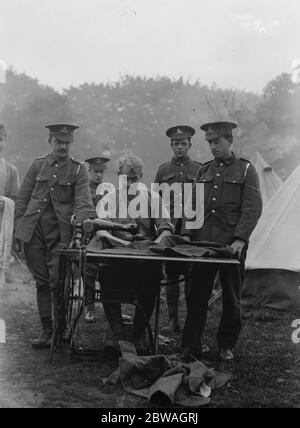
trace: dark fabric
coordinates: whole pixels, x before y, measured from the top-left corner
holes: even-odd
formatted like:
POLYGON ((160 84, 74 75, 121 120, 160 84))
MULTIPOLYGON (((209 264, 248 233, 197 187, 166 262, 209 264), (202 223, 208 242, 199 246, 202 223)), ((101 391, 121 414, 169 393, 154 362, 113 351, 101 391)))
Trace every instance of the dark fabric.
MULTIPOLYGON (((259 187, 258 177, 256 172, 254 166, 247 161, 237 158, 233 155, 230 159, 221 162, 214 160, 205 164, 200 168, 196 182, 204 184, 204 223, 202 227, 194 230, 188 229, 187 224, 191 219, 184 218, 182 234, 188 235, 194 240, 216 241, 225 244, 231 244, 236 237, 247 242, 257 223, 262 211, 262 202, 259 187)), ((192 205, 195 210, 196 204, 196 183, 193 188, 192 205)))
POLYGON ((38 223, 36 227, 30 242, 24 244, 24 251, 27 265, 33 276, 36 282, 37 292, 37 301, 40 317, 42 318, 51 316, 52 309, 51 306, 51 290, 58 288, 59 272, 59 257, 51 252, 57 246, 60 241, 60 231, 57 225, 57 216, 51 203, 49 203, 38 223))
POLYGON ((56 162, 52 155, 48 155, 34 160, 27 171, 16 200, 15 221, 15 236, 24 242, 28 243, 32 236, 36 227, 48 205, 49 201, 52 202, 57 218, 57 226, 60 230, 61 238, 62 242, 69 243, 72 236, 72 228, 70 222, 72 215, 75 214, 78 222, 88 217, 88 211, 93 211, 94 209, 89 188, 89 183, 88 172, 85 165, 70 158, 63 162, 56 162))
POLYGON ((234 258, 232 248, 228 246, 215 242, 197 241, 190 242, 180 236, 172 235, 164 238, 160 244, 157 244, 151 241, 145 240, 132 242, 128 245, 121 246, 118 243, 118 246, 108 238, 102 238, 98 240, 94 237, 87 247, 88 252, 99 252, 107 254, 145 255, 175 257, 188 257, 186 258, 201 257, 234 258))
POLYGON ((119 379, 123 387, 126 391, 138 396, 148 399, 149 405, 158 407, 172 407, 175 405, 181 407, 201 407, 209 404, 212 390, 226 386, 232 377, 231 374, 219 373, 213 369, 209 369, 205 364, 200 361, 196 361, 189 364, 183 364, 176 355, 137 356, 134 346, 127 342, 119 341, 122 356, 119 360, 119 369, 110 376, 105 383, 116 385, 119 379))
MULTIPOLYGON (((142 308, 148 321, 152 314, 154 308, 156 296, 160 286, 161 270, 161 266, 160 262, 139 262, 129 260, 123 263, 102 265, 100 266, 101 296, 104 299, 119 299, 125 301, 137 301, 142 308)), ((134 326, 134 336, 139 339, 144 331, 145 321, 141 312, 138 308, 135 313, 134 326)), ((119 308, 120 312, 120 304, 116 303, 103 303, 104 309, 108 312, 110 307, 119 308)))
POLYGON ((212 292, 216 275, 219 272, 222 289, 223 311, 217 336, 218 344, 220 348, 233 349, 237 341, 241 328, 241 306, 240 302, 241 290, 241 285, 243 280, 246 251, 245 249, 240 261, 240 265, 221 265, 217 266, 212 264, 203 265, 194 263, 192 272, 191 285, 187 301, 187 316, 184 328, 182 340, 182 347, 187 347, 196 353, 201 351, 201 338, 206 324, 208 305, 208 301, 212 292))
MULTIPOLYGON (((183 203, 184 199, 184 183, 193 183, 197 176, 198 171, 201 165, 199 162, 191 160, 187 155, 185 158, 181 160, 174 157, 171 161, 164 164, 160 166, 155 177, 154 182, 160 184, 165 183, 171 185, 175 183, 181 183, 182 189, 180 199, 175 201, 173 195, 171 195, 170 203, 170 207, 165 207, 169 210, 172 222, 176 227, 176 233, 180 232, 179 228, 181 225, 181 218, 174 218, 174 210, 175 202, 179 206, 183 203)), ((160 192, 160 193, 163 198, 162 192, 160 192)))

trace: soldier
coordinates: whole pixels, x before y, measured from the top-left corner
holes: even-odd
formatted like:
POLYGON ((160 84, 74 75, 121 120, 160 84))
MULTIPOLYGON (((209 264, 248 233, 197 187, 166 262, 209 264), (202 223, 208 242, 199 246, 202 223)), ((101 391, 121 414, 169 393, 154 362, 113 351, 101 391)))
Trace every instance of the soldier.
POLYGON ((96 207, 98 202, 102 196, 96 193, 98 186, 103 183, 104 174, 107 168, 107 164, 110 160, 110 158, 103 156, 94 157, 84 160, 89 166, 89 174, 90 184, 89 184, 92 196, 94 206, 96 207))
POLYGON ((86 166, 68 155, 73 141, 73 133, 79 126, 64 124, 46 125, 49 130, 49 142, 52 153, 36 159, 32 162, 27 171, 16 201, 15 226, 15 245, 17 246, 24 242, 24 251, 27 264, 36 282, 37 292, 37 304, 41 321, 43 332, 40 338, 33 340, 32 345, 36 349, 49 348, 52 334, 52 303, 51 294, 58 286, 58 257, 51 252, 60 242, 69 244, 72 237, 71 217, 75 215, 77 220, 81 221, 88 216, 88 211, 93 209, 89 186, 88 172, 86 166))
MULTIPOLYGON (((143 162, 135 156, 127 155, 119 161, 119 175, 127 177, 127 190, 120 188, 115 192, 108 194, 105 202, 104 197, 100 202, 99 217, 105 219, 120 222, 125 224, 134 222, 138 223, 140 236, 144 239, 160 243, 164 237, 173 234, 174 228, 167 211, 158 194, 145 188, 135 190, 139 195, 140 204, 148 209, 145 216, 130 217, 130 209, 126 219, 122 213, 122 206, 128 206, 136 196, 131 191, 130 186, 139 183, 143 175, 143 162), (106 209, 111 206, 111 210, 106 209)), ((156 263, 140 261, 126 261, 112 265, 103 265, 101 271, 101 289, 103 297, 107 299, 113 299, 118 289, 118 295, 122 294, 122 289, 127 294, 134 291, 138 293, 138 302, 149 321, 155 304, 155 299, 160 286, 161 268, 160 263, 156 263)), ((105 341, 105 350, 119 353, 118 340, 126 339, 121 311, 121 305, 117 303, 103 303, 105 314, 113 334, 112 339, 108 336, 105 341)), ((139 347, 145 328, 145 321, 140 311, 136 310, 131 340, 139 347)))
POLYGON ((16 167, 6 161, 2 154, 3 151, 6 144, 6 140, 7 136, 4 124, 0 124, 0 238, 0 242, 3 244, 0 248, 0 288, 4 287, 6 280, 6 272, 9 267, 9 260, 12 241, 13 227, 14 204, 12 201, 16 199, 19 187, 19 176, 16 167))
MULTIPOLYGON (((223 360, 233 360, 233 349, 237 341, 241 328, 241 309, 240 300, 241 288, 244 277, 245 260, 249 238, 255 227, 262 211, 262 202, 259 188, 258 177, 254 167, 249 161, 237 158, 231 150, 233 139, 232 130, 238 126, 230 122, 216 122, 203 125, 201 129, 206 132, 206 138, 214 159, 202 165, 198 173, 197 182, 204 183, 204 222, 201 228, 193 230, 187 228, 186 219, 184 219, 182 235, 189 239, 216 242, 231 246, 234 253, 240 260, 240 269, 235 265, 218 267, 213 264, 207 265, 195 264, 192 273, 191 288, 187 303, 187 317, 183 332, 182 345, 182 360, 188 360, 193 357, 201 358, 201 338, 206 322, 208 303, 218 268, 223 292, 223 312, 217 336, 219 351, 219 358, 223 360)), ((195 202, 195 192, 193 192, 193 206, 195 202)))
MULTIPOLYGON (((107 163, 110 159, 105 156, 98 156, 84 160, 89 166, 89 176, 90 182, 89 184, 92 198, 95 209, 99 201, 103 195, 97 194, 97 190, 103 182, 104 174, 107 167, 107 163)), ((86 311, 85 320, 91 323, 95 321, 95 283, 97 275, 98 269, 98 265, 92 264, 88 264, 86 271, 86 281, 87 285, 86 294, 86 311)))
MULTIPOLYGON (((195 132, 193 128, 189 126, 174 126, 166 131, 166 135, 172 140, 170 144, 174 154, 173 158, 168 162, 160 166, 156 175, 154 182, 160 184, 165 183, 169 185, 176 183, 181 183, 181 191, 178 199, 171 194, 169 210, 172 222, 175 227, 175 234, 181 234, 182 218, 175 218, 175 210, 176 204, 181 208, 184 200, 184 192, 183 183, 192 183, 196 180, 197 172, 202 164, 189 158, 188 153, 192 146, 191 139, 195 132)), ((168 309, 169 319, 168 325, 161 330, 164 332, 178 332, 180 329, 178 318, 178 309, 180 289, 178 285, 174 284, 166 287, 166 293, 168 309)), ((179 275, 172 269, 172 265, 166 265, 166 271, 168 279, 172 281, 178 280, 179 275)), ((185 287, 186 297, 188 285, 186 283, 185 287)))

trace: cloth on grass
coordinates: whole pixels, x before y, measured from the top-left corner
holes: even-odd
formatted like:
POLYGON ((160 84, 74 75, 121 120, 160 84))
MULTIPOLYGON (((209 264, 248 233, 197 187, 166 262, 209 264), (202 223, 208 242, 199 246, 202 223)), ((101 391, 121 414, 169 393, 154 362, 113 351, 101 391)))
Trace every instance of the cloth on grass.
POLYGON ((138 356, 133 344, 123 341, 119 341, 122 356, 119 360, 119 367, 106 381, 106 383, 115 384, 120 380, 124 389, 128 392, 141 397, 147 399, 151 406, 168 407, 178 406, 189 407, 201 407, 209 404, 211 400, 210 397, 212 390, 226 386, 231 379, 231 375, 226 373, 218 373, 214 369, 210 369, 202 362, 197 360, 188 364, 183 364, 177 355, 168 355, 138 356))

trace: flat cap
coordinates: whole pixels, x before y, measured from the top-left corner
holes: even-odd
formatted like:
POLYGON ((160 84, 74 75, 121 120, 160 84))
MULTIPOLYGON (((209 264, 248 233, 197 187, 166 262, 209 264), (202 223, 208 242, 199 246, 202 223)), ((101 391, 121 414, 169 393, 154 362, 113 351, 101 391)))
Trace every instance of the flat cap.
POLYGON ((210 140, 223 136, 232 136, 232 130, 236 128, 237 128, 237 124, 232 122, 222 121, 218 121, 220 122, 207 123, 201 126, 200 129, 206 132, 206 140, 210 140))
POLYGON ((52 137, 54 137, 62 141, 68 142, 72 141, 74 131, 79 128, 79 126, 70 124, 66 124, 62 123, 64 124, 58 124, 46 125, 45 127, 49 129, 50 135, 52 137))
POLYGON ((85 162, 88 163, 90 168, 101 168, 105 169, 106 167, 106 163, 110 161, 110 158, 106 156, 102 156, 96 156, 86 159, 85 162))
POLYGON ((172 140, 179 140, 187 138, 191 138, 195 133, 195 131, 192 127, 184 125, 185 126, 180 125, 178 125, 170 128, 166 131, 166 135, 172 140))

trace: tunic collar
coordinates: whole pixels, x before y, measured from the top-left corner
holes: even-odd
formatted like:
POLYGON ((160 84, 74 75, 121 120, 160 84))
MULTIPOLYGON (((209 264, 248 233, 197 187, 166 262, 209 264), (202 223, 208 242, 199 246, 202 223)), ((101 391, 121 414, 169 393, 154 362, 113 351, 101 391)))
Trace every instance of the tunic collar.
POLYGON ((190 158, 187 154, 184 158, 181 158, 181 159, 174 156, 171 161, 173 163, 177 165, 185 164, 183 165, 185 165, 190 162, 190 158))
POLYGON ((57 164, 59 168, 60 168, 66 165, 68 162, 70 158, 69 155, 65 161, 59 161, 54 158, 53 153, 51 153, 48 158, 48 164, 51 166, 55 164, 57 164))

